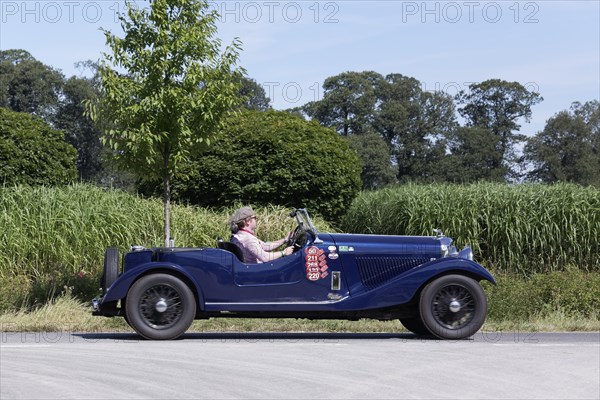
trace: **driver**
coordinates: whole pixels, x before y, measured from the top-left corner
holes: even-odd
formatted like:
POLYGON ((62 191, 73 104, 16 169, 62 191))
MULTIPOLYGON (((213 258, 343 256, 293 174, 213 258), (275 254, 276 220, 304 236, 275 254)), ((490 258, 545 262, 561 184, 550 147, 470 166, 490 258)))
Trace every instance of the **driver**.
POLYGON ((230 218, 228 224, 232 233, 231 242, 237 245, 243 250, 245 263, 260 263, 272 261, 293 253, 293 246, 286 247, 283 251, 274 251, 285 243, 289 237, 272 242, 265 242, 259 239, 255 235, 255 231, 257 223, 257 217, 251 207, 245 206, 237 210, 230 218))

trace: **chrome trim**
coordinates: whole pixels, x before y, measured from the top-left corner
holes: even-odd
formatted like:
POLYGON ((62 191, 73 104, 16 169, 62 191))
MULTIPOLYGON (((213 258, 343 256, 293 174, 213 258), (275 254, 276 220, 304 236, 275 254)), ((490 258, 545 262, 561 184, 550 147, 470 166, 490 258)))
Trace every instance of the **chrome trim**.
POLYGON ((92 307, 94 311, 99 311, 100 309, 99 305, 100 303, 100 299, 96 298, 92 299, 92 307))
POLYGON ((334 291, 339 291, 341 288, 341 271, 334 271, 332 272, 331 285, 331 290, 334 291))
POLYGON ((466 246, 458 253, 458 257, 472 261, 474 260, 474 257, 472 249, 470 247, 466 246))
POLYGON ((318 236, 319 232, 314 225, 307 211, 304 207, 299 209, 295 209, 291 212, 291 216, 296 218, 297 223, 301 226, 308 225, 307 231, 313 234, 314 238, 313 243, 318 245, 324 243, 318 236))
POLYGON ((449 310, 454 313, 458 312, 461 308, 461 303, 456 300, 452 300, 449 304, 449 310))
POLYGON ((449 246, 448 251, 448 255, 451 256, 458 256, 459 253, 458 252, 455 246, 449 246))
POLYGON ((293 301, 289 302, 237 302, 233 303, 229 302, 228 303, 218 302, 206 302, 205 305, 208 306, 261 306, 284 305, 320 305, 331 304, 339 302, 344 300, 348 298, 348 295, 339 299, 333 300, 320 301, 312 302, 297 302, 293 301))
POLYGON ((440 244, 440 248, 442 253, 442 257, 446 257, 452 254, 451 250, 453 246, 451 246, 451 245, 453 241, 451 238, 444 236, 437 236, 436 238, 439 240, 440 244))
POLYGON ((168 306, 167 302, 163 299, 162 298, 155 304, 155 308, 157 312, 161 313, 165 312, 168 308, 168 306))

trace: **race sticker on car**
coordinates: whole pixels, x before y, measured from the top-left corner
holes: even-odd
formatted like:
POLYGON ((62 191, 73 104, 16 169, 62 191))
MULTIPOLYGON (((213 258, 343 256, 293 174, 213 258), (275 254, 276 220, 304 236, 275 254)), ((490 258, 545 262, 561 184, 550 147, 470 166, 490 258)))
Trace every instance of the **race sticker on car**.
POLYGON ((325 278, 329 275, 325 252, 321 249, 315 246, 309 246, 305 251, 305 258, 306 276, 308 280, 315 281, 325 278))

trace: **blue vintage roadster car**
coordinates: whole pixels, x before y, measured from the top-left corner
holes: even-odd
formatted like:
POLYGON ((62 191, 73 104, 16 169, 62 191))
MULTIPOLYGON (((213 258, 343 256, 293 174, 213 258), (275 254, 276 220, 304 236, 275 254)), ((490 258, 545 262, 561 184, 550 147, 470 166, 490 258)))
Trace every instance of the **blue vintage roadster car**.
POLYGON ((146 248, 135 246, 123 256, 120 272, 118 249, 110 248, 105 253, 102 295, 92 301, 93 315, 122 316, 138 334, 147 339, 174 339, 186 332, 193 320, 222 317, 335 319, 357 320, 363 318, 386 320, 399 319, 406 328, 415 334, 446 339, 460 339, 470 337, 482 327, 487 313, 487 300, 479 281, 484 280, 495 283, 490 273, 474 261, 471 249, 467 247, 458 253, 451 240, 439 231, 432 237, 321 233, 317 231, 305 209, 296 209, 291 214, 297 224, 288 244, 294 246, 294 254, 268 263, 258 264, 245 264, 241 251, 232 243, 219 240, 215 248, 146 248))

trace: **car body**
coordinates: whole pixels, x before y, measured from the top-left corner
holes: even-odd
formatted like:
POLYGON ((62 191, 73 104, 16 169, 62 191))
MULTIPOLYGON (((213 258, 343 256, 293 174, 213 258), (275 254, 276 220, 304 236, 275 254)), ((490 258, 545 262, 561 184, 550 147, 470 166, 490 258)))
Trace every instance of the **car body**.
POLYGON ((447 339, 462 339, 472 335, 481 328, 487 313, 487 300, 479 281, 495 282, 491 274, 473 260, 473 253, 468 247, 459 252, 451 244, 452 240, 438 231, 435 236, 405 236, 323 233, 316 230, 306 209, 295 209, 291 214, 297 224, 288 244, 294 246, 294 254, 270 262, 250 265, 240 260, 241 254, 231 242, 218 241, 216 248, 180 248, 172 247, 147 249, 137 245, 122 257, 122 271, 118 268, 119 257, 117 249, 108 249, 105 255, 102 296, 92 301, 94 315, 123 316, 136 332, 147 339, 173 339, 184 333, 194 319, 225 317, 335 319, 356 320, 362 318, 385 320, 399 319, 407 329, 417 334, 447 339))

